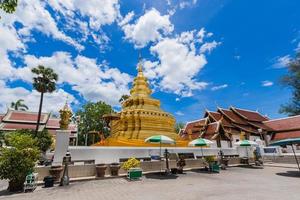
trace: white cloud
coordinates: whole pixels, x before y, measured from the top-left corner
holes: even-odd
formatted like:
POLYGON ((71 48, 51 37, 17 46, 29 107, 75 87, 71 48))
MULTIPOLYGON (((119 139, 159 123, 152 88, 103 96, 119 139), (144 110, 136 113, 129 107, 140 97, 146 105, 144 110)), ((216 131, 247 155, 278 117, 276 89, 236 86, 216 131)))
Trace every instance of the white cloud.
POLYGON ((18 22, 22 24, 22 28, 17 32, 24 37, 30 37, 33 30, 39 31, 48 36, 52 36, 55 39, 61 40, 74 46, 81 51, 83 48, 83 46, 73 39, 58 29, 56 22, 49 12, 46 8, 46 4, 42 1, 30 0, 21 0, 18 5, 16 12, 12 15, 1 12, 1 22, 6 26, 13 27, 15 22, 18 22))
POLYGON ((55 52, 51 57, 36 57, 32 55, 27 55, 24 59, 25 67, 16 69, 15 74, 15 79, 20 79, 31 83, 32 77, 31 69, 40 64, 53 68, 56 73, 58 73, 59 77, 58 83, 66 83, 71 85, 72 89, 79 92, 86 100, 95 101, 101 100, 113 105, 119 105, 118 99, 124 94, 128 94, 129 90, 128 85, 132 79, 128 74, 120 72, 117 68, 112 68, 105 64, 96 64, 98 60, 79 55, 73 59, 69 53, 65 52, 55 52))
POLYGON ((273 85, 274 83, 268 80, 264 80, 266 81, 262 81, 261 84, 263 87, 269 87, 273 85))
POLYGON ((145 73, 149 79, 154 79, 159 84, 159 88, 163 91, 172 92, 182 97, 187 97, 193 95, 193 90, 201 90, 205 88, 208 84, 205 82, 198 81, 196 77, 200 71, 204 66, 207 62, 205 55, 202 53, 197 53, 199 52, 198 48, 201 48, 200 44, 205 45, 206 43, 202 44, 203 40, 206 36, 205 29, 202 29, 198 32, 195 30, 183 32, 179 35, 172 38, 170 37, 165 37, 163 38, 150 48, 151 53, 157 57, 159 61, 146 61, 144 65, 145 73))
POLYGON ((0 79, 6 79, 14 75, 13 69, 14 71, 13 64, 9 59, 8 54, 9 52, 13 52, 18 53, 16 52, 24 51, 25 47, 23 43, 21 42, 19 37, 15 29, 7 26, 4 26, 0 24, 0 45, 1 43, 0 52, 0 70, 1 68, 0 75, 0 79))
POLYGON ((224 85, 215 86, 210 89, 213 91, 224 89, 228 87, 228 84, 222 84, 224 85))
POLYGON ((277 58, 276 61, 277 62, 273 64, 273 67, 276 68, 283 68, 287 67, 290 62, 291 62, 292 58, 291 59, 290 55, 285 55, 285 56, 277 58))
POLYGON ((127 24, 133 19, 134 15, 134 11, 132 11, 128 13, 118 24, 119 26, 123 26, 127 24))
POLYGON ((214 41, 212 42, 208 42, 202 45, 200 49, 201 54, 202 53, 207 53, 205 52, 211 53, 211 51, 217 47, 217 46, 221 44, 222 43, 214 41))
POLYGON ((140 48, 145 46, 150 42, 154 42, 161 39, 163 35, 164 36, 167 35, 173 31, 174 27, 172 23, 170 22, 169 15, 161 15, 159 11, 158 12, 155 8, 151 8, 153 9, 146 11, 144 15, 139 18, 136 22, 132 24, 126 23, 127 20, 128 22, 132 18, 132 14, 127 15, 125 18, 125 22, 124 21, 120 24, 123 24, 122 28, 124 32, 125 36, 125 38, 133 43, 134 43, 136 48, 140 48))
POLYGON ((180 101, 180 98, 176 98, 175 101, 178 102, 180 101))
POLYGON ((175 114, 179 116, 184 116, 184 113, 180 111, 177 111, 175 114))
MULTIPOLYGON (((11 88, 7 86, 6 86, 5 82, 0 80, 0 90, 4 95, 1 96, 0 107, 0 112, 6 112, 7 108, 9 108, 11 103, 16 101, 19 99, 23 99, 25 104, 28 106, 30 111, 38 111, 40 98, 40 93, 35 90, 31 91, 26 89, 22 87, 11 88)), ((50 94, 49 93, 45 94, 43 104, 43 111, 46 112, 51 112, 58 113, 58 110, 63 107, 65 103, 67 98, 69 103, 77 103, 73 95, 70 94, 61 89, 59 89, 54 92, 50 94)))
POLYGON ((119 4, 118 0, 89 0, 88 2, 84 0, 49 0, 49 4, 57 11, 61 13, 65 16, 70 17, 67 19, 73 18, 78 12, 83 17, 88 17, 89 21, 89 25, 92 29, 96 30, 100 30, 101 26, 106 25, 112 24, 119 16, 120 15, 119 10, 119 4))
POLYGON ((182 9, 187 8, 185 7, 190 7, 196 4, 197 2, 197 0, 183 0, 185 1, 181 1, 179 4, 179 8, 182 9))

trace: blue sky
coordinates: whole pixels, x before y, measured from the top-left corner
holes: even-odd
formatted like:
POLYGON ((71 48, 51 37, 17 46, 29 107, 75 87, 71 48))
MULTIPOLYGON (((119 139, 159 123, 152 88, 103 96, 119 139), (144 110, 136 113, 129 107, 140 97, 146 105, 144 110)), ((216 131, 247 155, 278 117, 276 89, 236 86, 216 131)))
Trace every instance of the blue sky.
POLYGON ((241 108, 257 110, 273 118, 282 117, 278 112, 280 105, 288 102, 291 95, 290 91, 279 84, 279 78, 287 72, 286 63, 295 55, 296 49, 300 47, 300 15, 298 10, 300 2, 295 0, 259 1, 207 0, 129 1, 107 0, 93 0, 89 1, 77 0, 64 1, 60 0, 39 1, 35 0, 20 0, 17 12, 11 15, 0 12, 0 90, 0 111, 4 113, 11 102, 22 97, 32 110, 38 109, 39 94, 31 88, 32 75, 30 69, 40 64, 52 67, 60 76, 57 92, 46 96, 44 110, 55 112, 62 106, 67 98, 75 112, 84 102, 102 100, 112 105, 119 111, 118 99, 121 95, 128 93, 135 74, 139 51, 142 54, 145 74, 148 78, 154 91, 153 97, 160 99, 163 109, 173 114, 179 121, 186 122, 203 116, 204 109, 215 110, 217 106, 222 107, 236 106, 241 108))

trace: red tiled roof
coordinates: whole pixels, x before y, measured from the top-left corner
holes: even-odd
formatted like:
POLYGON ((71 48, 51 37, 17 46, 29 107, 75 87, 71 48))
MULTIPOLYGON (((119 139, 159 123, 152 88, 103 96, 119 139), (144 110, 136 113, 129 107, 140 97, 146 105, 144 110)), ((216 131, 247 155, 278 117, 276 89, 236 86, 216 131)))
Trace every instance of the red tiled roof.
POLYGON ((185 127, 184 130, 184 132, 188 132, 186 131, 193 129, 198 129, 200 131, 201 128, 205 126, 206 122, 207 119, 205 118, 197 120, 196 121, 188 122, 185 127))
MULTIPOLYGON (((7 114, 6 114, 2 120, 5 122, 17 122, 32 123, 37 123, 38 113, 34 112, 21 111, 9 110, 7 114)), ((41 124, 45 124, 47 121, 49 116, 50 115, 46 113, 42 113, 40 122, 41 124)))
POLYGON ((260 122, 268 120, 268 118, 255 111, 246 110, 232 107, 230 109, 237 114, 243 118, 248 120, 251 121, 260 122))
POLYGON ((275 133, 275 135, 273 139, 274 140, 279 140, 293 138, 300 138, 300 130, 296 131, 292 131, 284 132, 275 133))
POLYGON ((260 122, 256 122, 250 121, 252 122, 247 122, 250 124, 258 128, 268 131, 272 131, 272 129, 264 124, 265 123, 260 122))
POLYGON ((248 125, 235 124, 236 127, 241 129, 242 130, 246 132, 257 134, 259 134, 258 130, 253 128, 254 127, 252 127, 248 125))
POLYGON ((218 112, 206 111, 207 114, 212 118, 213 118, 214 121, 219 121, 222 117, 223 116, 219 113, 218 112))
MULTIPOLYGON (((60 119, 58 118, 51 118, 47 121, 46 128, 47 129, 58 129, 60 128, 60 124, 59 123, 60 119)), ((69 130, 71 130, 71 132, 77 132, 77 126, 74 124, 70 123, 68 129, 69 130)))
POLYGON ((46 128, 55 128, 59 129, 60 128, 60 124, 59 123, 60 119, 56 118, 51 118, 47 121, 46 128))
POLYGON ((218 111, 225 115, 228 118, 232 121, 238 124, 242 124, 246 125, 247 123, 246 121, 232 111, 230 110, 219 108, 218 111))
POLYGON ((300 130, 300 115, 296 115, 298 116, 284 118, 280 119, 265 121, 264 124, 272 129, 276 132, 281 131, 296 130, 300 130))
POLYGON ((208 135, 213 134, 214 134, 218 132, 219 130, 219 126, 220 126, 219 122, 216 122, 208 124, 206 131, 206 134, 210 134, 208 135))
POLYGON ((5 114, 0 114, 0 122, 1 124, 3 117, 4 119, 5 114))
MULTIPOLYGON (((1 125, 0 129, 3 130, 7 130, 7 131, 9 130, 14 131, 12 130, 28 129, 33 129, 33 131, 36 127, 36 125, 34 124, 17 123, 1 123, 1 125)), ((40 125, 39 128, 39 130, 43 130, 45 126, 44 125, 40 125)))
POLYGON ((229 121, 223 117, 221 113, 209 111, 206 111, 206 112, 205 116, 209 115, 214 121, 215 122, 222 120, 221 121, 223 126, 233 127, 229 121))

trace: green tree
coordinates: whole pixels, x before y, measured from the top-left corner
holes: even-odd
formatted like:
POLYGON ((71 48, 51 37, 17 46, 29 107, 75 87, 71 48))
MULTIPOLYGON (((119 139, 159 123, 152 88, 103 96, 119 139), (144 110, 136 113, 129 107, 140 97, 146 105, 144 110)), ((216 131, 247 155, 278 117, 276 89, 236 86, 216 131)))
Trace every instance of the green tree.
POLYGON ((26 175, 34 171, 35 164, 39 157, 39 151, 36 145, 36 140, 31 137, 31 136, 18 133, 12 133, 9 137, 10 148, 1 148, 0 163, 0 179, 6 179, 9 181, 9 185, 8 190, 11 191, 18 191, 23 189, 23 184, 25 180, 26 175))
POLYGON ((290 62, 288 66, 288 74, 282 77, 281 82, 283 85, 291 89, 292 91, 292 97, 290 102, 284 105, 282 105, 279 111, 280 113, 284 113, 290 115, 288 116, 300 115, 300 52, 298 52, 295 59, 291 61, 290 62))
POLYGON ((0 9, 4 10, 7 13, 11 13, 15 12, 16 8, 17 8, 18 0, 0 0, 0 9))
MULTIPOLYGON (((31 137, 36 140, 36 145, 41 152, 44 153, 51 147, 52 143, 52 137, 48 131, 49 130, 44 129, 41 133, 42 134, 35 134, 35 131, 28 129, 21 129, 13 132, 22 135, 27 135, 31 137)), ((12 145, 9 143, 11 140, 10 138, 12 134, 7 134, 6 138, 5 136, 7 146, 8 145, 12 145)))
MULTIPOLYGON (((86 134, 90 132, 91 131, 95 131, 102 132, 107 137, 109 134, 108 130, 105 129, 105 122, 101 119, 104 114, 108 114, 113 112, 113 111, 112 107, 104 102, 100 101, 95 103, 89 102, 83 106, 80 110, 77 111, 76 116, 79 120, 78 121, 78 127, 79 137, 78 143, 81 145, 85 144, 84 139, 84 134, 86 134)), ((92 137, 88 136, 88 144, 92 144, 92 137)), ((100 139, 99 136, 96 136, 95 141, 97 141, 100 139)))
POLYGON ((121 104, 129 98, 131 96, 124 94, 126 95, 122 95, 120 99, 119 100, 119 101, 121 104))
POLYGON ((12 102, 11 104, 11 108, 15 110, 19 110, 24 111, 28 110, 28 106, 22 102, 24 102, 24 100, 22 99, 17 100, 16 102, 12 102))
POLYGON ((180 130, 184 128, 185 124, 183 122, 179 122, 175 124, 175 131, 177 134, 181 131, 180 130))
POLYGON ((42 109, 43 99, 45 93, 51 93, 56 90, 56 83, 58 79, 58 75, 50 68, 47 68, 43 66, 39 65, 37 68, 33 68, 32 71, 36 76, 33 79, 33 86, 37 91, 41 93, 39 108, 37 124, 36 129, 36 134, 37 134, 39 127, 42 109))

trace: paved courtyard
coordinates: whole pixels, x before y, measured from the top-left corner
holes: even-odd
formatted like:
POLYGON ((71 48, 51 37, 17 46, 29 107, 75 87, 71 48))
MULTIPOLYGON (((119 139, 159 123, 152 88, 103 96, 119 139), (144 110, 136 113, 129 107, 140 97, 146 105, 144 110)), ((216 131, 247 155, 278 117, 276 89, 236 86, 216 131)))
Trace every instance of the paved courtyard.
POLYGON ((300 200, 300 177, 296 169, 276 167, 266 167, 263 169, 257 169, 236 167, 232 167, 227 170, 223 171, 219 174, 209 174, 198 171, 191 171, 172 179, 165 179, 161 180, 158 176, 150 176, 146 177, 141 181, 130 182, 123 178, 119 178, 102 180, 97 180, 81 182, 73 182, 67 187, 61 187, 45 188, 39 187, 32 193, 7 195, 2 191, 0 199, 13 200, 13 199, 26 200, 78 200, 116 200, 120 199, 125 200, 152 200, 156 199, 189 200, 197 199, 214 200, 278 200, 286 199, 293 200, 300 200))

